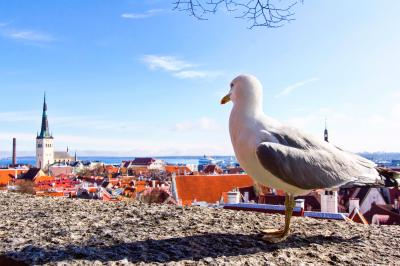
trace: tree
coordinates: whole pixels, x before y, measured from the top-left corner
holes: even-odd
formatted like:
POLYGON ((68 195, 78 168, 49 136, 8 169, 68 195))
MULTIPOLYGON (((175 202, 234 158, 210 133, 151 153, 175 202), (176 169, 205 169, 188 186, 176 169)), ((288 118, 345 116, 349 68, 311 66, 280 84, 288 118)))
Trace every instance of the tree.
POLYGON ((174 9, 180 11, 187 12, 191 15, 201 20, 205 20, 208 14, 214 14, 219 10, 224 8, 230 12, 238 14, 236 18, 248 19, 250 22, 250 28, 257 27, 278 28, 295 19, 294 7, 300 2, 304 0, 177 0, 174 4, 174 9))

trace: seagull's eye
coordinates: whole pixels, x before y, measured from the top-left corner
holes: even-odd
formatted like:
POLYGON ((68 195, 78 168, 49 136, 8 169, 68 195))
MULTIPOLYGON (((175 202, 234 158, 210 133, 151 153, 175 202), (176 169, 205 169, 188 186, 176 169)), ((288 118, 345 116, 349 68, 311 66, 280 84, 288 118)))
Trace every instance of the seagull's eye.
POLYGON ((234 84, 232 83, 231 82, 230 87, 233 88, 234 84))

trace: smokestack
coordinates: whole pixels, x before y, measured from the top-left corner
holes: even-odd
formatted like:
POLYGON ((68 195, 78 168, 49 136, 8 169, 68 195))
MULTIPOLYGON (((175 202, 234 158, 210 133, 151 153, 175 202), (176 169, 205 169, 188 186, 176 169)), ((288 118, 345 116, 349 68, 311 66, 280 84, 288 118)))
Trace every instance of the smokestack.
POLYGON ((13 138, 13 145, 12 160, 12 165, 15 166, 17 165, 16 150, 16 138, 13 138))

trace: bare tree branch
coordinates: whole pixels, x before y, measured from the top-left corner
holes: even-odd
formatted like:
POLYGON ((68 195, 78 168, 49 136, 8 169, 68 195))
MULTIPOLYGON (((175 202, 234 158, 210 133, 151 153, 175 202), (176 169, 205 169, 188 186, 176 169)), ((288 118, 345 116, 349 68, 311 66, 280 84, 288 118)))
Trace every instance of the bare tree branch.
POLYGON ((248 19, 250 22, 250 28, 259 27, 278 28, 295 19, 294 7, 300 2, 304 0, 177 0, 174 3, 174 10, 186 12, 195 17, 201 20, 206 20, 207 15, 216 13, 219 9, 223 8, 230 12, 239 13, 236 18, 248 19))

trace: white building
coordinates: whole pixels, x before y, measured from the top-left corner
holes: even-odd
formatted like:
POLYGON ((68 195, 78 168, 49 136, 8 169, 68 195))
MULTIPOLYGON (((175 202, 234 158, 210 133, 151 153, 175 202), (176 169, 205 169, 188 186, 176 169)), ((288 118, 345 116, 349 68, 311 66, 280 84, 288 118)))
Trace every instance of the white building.
POLYGON ((47 110, 46 97, 44 97, 43 110, 41 129, 41 133, 37 135, 36 142, 36 167, 42 169, 47 169, 50 165, 54 163, 54 137, 50 134, 47 115, 47 110))

